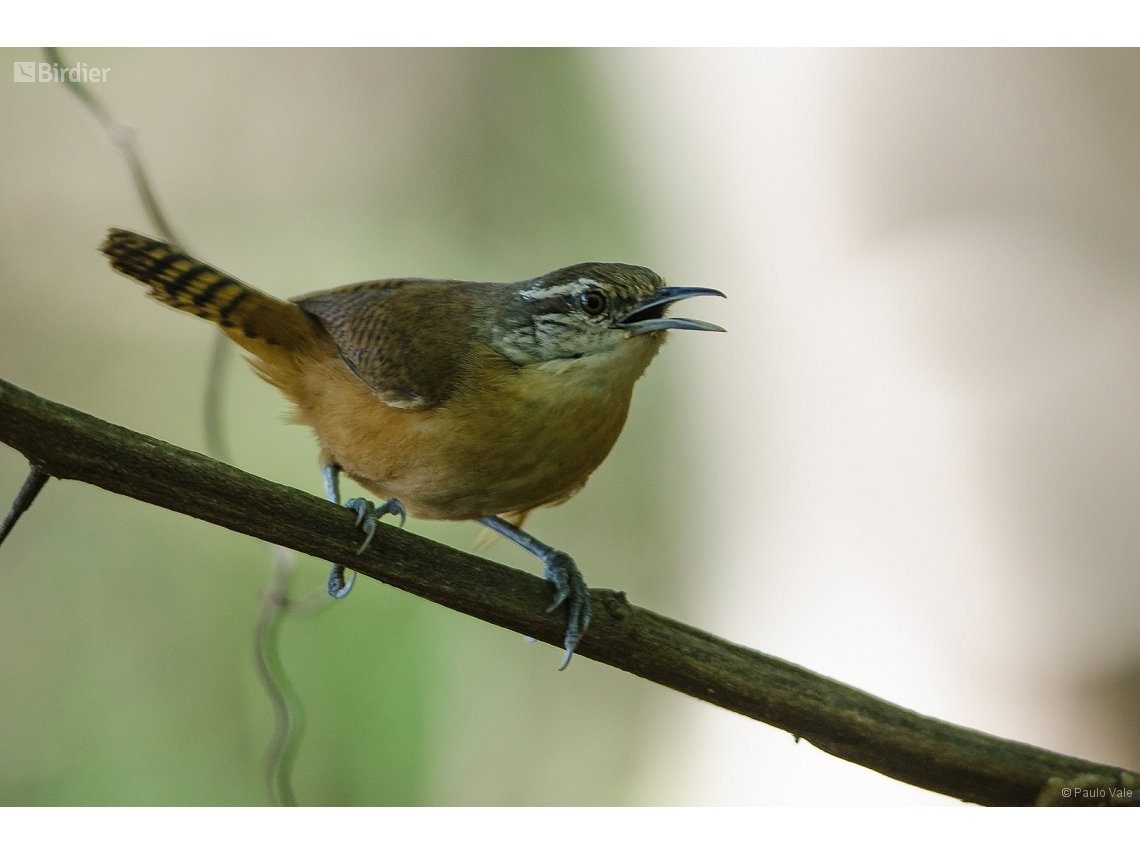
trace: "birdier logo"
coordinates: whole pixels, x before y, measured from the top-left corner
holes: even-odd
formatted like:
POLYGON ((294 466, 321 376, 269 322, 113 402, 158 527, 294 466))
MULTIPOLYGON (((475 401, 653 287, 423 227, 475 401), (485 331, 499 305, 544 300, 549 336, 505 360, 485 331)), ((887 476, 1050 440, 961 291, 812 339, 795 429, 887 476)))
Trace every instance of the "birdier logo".
POLYGON ((26 61, 14 61, 14 82, 49 82, 96 83, 107 82, 110 68, 90 67, 85 62, 77 62, 74 67, 61 66, 57 63, 26 61))

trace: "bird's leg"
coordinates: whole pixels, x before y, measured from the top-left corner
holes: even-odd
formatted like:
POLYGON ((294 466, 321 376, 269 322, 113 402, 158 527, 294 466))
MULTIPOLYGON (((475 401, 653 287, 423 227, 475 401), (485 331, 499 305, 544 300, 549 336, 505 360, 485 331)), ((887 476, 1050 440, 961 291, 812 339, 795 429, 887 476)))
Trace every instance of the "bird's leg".
POLYGON ((19 518, 30 506, 49 478, 48 472, 31 463, 30 472, 13 502, 11 507, 0 526, 0 543, 2 543, 12 529, 19 518))
MULTIPOLYGON (((397 499, 392 498, 377 506, 363 498, 354 498, 345 503, 345 507, 357 512, 357 526, 363 529, 366 535, 356 554, 362 554, 373 538, 379 518, 386 514, 400 515, 402 528, 406 521, 406 511, 397 499)), ((328 593, 336 599, 342 599, 350 593, 355 582, 356 574, 346 581, 344 565, 333 564, 330 569, 328 584, 328 593)), ((340 505, 339 476, 342 469, 337 463, 327 463, 322 466, 322 472, 326 497, 332 503, 340 505)))
POLYGON ((540 559, 545 565, 544 577, 552 582, 556 589, 555 599, 547 611, 552 611, 568 600, 569 618, 564 643, 566 654, 558 670, 566 668, 577 645, 589 625, 591 614, 589 590, 580 571, 570 556, 539 541, 516 526, 497 516, 481 518, 479 522, 512 541, 540 559))

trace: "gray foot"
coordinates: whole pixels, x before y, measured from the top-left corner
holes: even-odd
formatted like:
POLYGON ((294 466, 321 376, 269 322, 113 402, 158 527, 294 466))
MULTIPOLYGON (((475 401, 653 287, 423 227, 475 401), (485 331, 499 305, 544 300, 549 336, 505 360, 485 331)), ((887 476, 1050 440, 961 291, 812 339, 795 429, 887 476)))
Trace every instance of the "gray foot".
POLYGON ((544 577, 552 582, 557 590, 554 601, 546 612, 552 612, 565 602, 568 604, 569 616, 564 643, 565 655, 558 669, 563 671, 567 666, 577 645, 589 626, 591 617, 590 594, 583 576, 570 556, 564 552, 552 550, 545 560, 546 567, 544 577))
POLYGON ((542 561, 545 567, 544 578, 552 582, 556 590, 555 601, 546 611, 552 612, 564 603, 568 604, 569 616, 564 643, 566 653, 558 670, 565 670, 575 649, 588 627, 591 615, 589 590, 580 571, 570 556, 543 543, 500 517, 491 516, 480 519, 481 523, 522 547, 542 561))
MULTIPOLYGON (((373 539, 379 519, 386 514, 399 515, 401 529, 406 522, 407 514, 401 503, 396 499, 390 499, 378 506, 363 498, 354 498, 345 503, 345 507, 357 512, 356 525, 364 531, 366 536, 356 553, 361 555, 373 539)), ((334 564, 330 569, 328 584, 328 593, 336 599, 342 599, 350 593, 354 585, 356 574, 346 581, 344 565, 334 564)))

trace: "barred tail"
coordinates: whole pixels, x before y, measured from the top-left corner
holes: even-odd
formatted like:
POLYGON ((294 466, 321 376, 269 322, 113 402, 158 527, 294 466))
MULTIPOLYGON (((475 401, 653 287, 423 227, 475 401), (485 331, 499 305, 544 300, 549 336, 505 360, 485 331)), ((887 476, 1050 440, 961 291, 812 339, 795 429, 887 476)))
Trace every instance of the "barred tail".
POLYGON ((168 244, 125 230, 112 228, 101 248, 114 269, 147 285, 153 297, 169 306, 197 315, 221 326, 230 338, 246 349, 260 356, 266 356, 269 349, 301 350, 313 341, 315 325, 296 304, 278 299, 232 278, 184 254, 168 244))

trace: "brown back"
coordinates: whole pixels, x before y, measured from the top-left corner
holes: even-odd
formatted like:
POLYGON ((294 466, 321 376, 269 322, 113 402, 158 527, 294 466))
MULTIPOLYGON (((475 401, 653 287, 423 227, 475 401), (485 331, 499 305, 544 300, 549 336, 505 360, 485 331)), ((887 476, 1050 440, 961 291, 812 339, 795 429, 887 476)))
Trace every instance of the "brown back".
POLYGON ((475 334, 475 299, 468 283, 428 280, 385 280, 358 284, 297 298, 295 304, 322 324, 335 343, 342 358, 358 377, 388 404, 407 409, 429 409, 444 403, 456 390, 473 347, 475 334))

